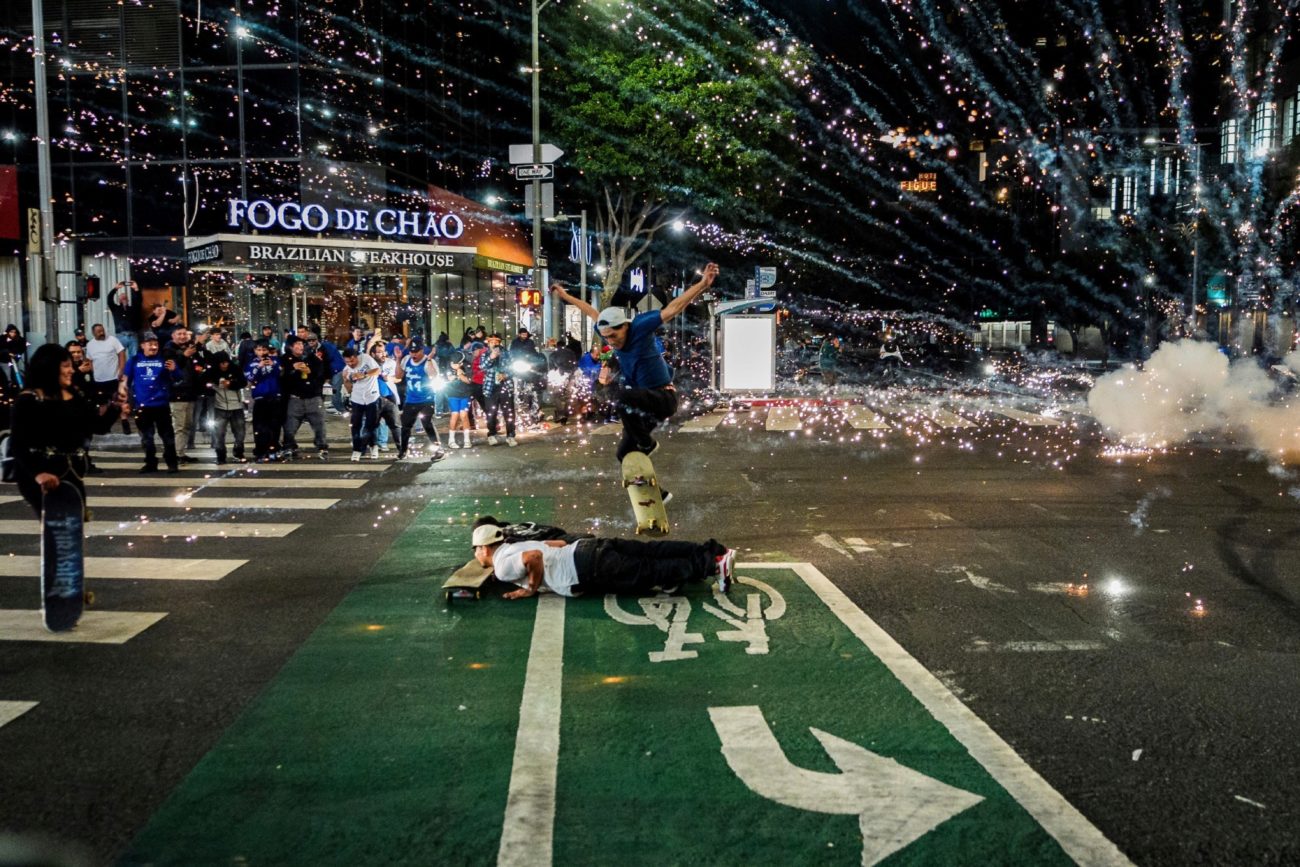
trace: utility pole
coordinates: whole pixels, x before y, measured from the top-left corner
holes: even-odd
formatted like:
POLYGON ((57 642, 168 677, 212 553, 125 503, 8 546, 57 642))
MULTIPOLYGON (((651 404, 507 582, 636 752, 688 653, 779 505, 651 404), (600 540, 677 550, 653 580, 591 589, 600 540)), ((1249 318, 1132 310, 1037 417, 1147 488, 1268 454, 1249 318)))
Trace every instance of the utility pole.
MULTIPOLYGON (((546 270, 540 266, 542 221, 541 178, 533 178, 532 183, 533 203, 532 224, 533 285, 535 289, 541 289, 543 296, 543 346, 553 330, 552 319, 552 299, 547 285, 546 270)), ((546 0, 539 4, 537 0, 531 0, 531 80, 532 92, 531 108, 533 165, 541 164, 540 117, 540 82, 539 13, 551 0, 546 0)))
POLYGON ((52 186, 49 142, 50 138, 46 78, 46 58, 43 27, 43 0, 32 0, 35 103, 37 126, 38 192, 40 201, 42 250, 39 298, 46 304, 46 342, 59 342, 58 290, 53 241, 52 186), (52 295, 56 300, 50 301, 52 295))

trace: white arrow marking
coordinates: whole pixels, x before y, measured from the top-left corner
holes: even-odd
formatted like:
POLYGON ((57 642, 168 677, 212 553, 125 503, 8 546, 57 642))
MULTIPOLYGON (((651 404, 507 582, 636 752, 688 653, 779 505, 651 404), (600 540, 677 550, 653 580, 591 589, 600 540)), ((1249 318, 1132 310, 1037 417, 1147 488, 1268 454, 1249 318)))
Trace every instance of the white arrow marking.
POLYGON ((864 845, 862 865, 873 865, 907 846, 948 819, 982 801, 981 797, 937 781, 859 746, 815 728, 810 729, 841 772, 834 774, 810 771, 791 764, 757 706, 709 708, 709 714, 722 742, 722 751, 731 769, 752 791, 769 800, 801 810, 840 815, 858 815, 864 845))
POLYGON ((831 550, 841 554, 850 560, 854 559, 852 553, 838 542, 834 537, 826 533, 814 537, 813 541, 831 550))

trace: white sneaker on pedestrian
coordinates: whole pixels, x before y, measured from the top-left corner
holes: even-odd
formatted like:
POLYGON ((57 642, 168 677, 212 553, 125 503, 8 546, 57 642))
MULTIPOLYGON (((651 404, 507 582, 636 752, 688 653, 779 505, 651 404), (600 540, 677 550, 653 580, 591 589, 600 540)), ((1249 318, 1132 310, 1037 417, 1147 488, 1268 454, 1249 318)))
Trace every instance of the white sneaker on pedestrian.
POLYGON ((506 440, 508 447, 516 447, 518 444, 516 438, 512 437, 508 437, 506 440))
POLYGON ((454 437, 452 437, 448 445, 452 449, 458 449, 462 447, 458 443, 454 437))
POLYGON ((489 435, 487 438, 487 444, 494 446, 498 444, 498 437, 495 435, 489 435))
POLYGON ((369 450, 369 458, 374 460, 379 458, 379 450, 378 446, 371 446, 369 450))
POLYGON ((385 443, 377 445, 380 452, 387 452, 391 450, 390 444, 385 443))
POLYGON ((433 450, 429 459, 432 464, 446 459, 448 455, 446 451, 438 447, 437 449, 433 450))
POLYGON ((363 454, 359 451, 354 450, 351 454, 351 462, 359 462, 363 454))
POLYGON ((727 593, 733 584, 735 550, 728 548, 723 555, 716 558, 717 566, 717 587, 720 592, 727 593))

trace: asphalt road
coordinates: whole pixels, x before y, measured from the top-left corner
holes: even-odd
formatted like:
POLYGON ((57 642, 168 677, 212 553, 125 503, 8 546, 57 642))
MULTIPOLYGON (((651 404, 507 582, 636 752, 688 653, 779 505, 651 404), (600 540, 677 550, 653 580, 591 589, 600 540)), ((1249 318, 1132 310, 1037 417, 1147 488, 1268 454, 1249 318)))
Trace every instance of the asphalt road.
MULTIPOLYGON (((794 412, 797 430, 771 430, 773 409, 736 412, 713 429, 667 434, 654 461, 675 496, 670 511, 676 538, 715 537, 741 551, 741 560, 811 561, 953 692, 1137 864, 1300 862, 1300 757, 1293 732, 1300 715, 1300 474, 1209 443, 1168 453, 1112 455, 1086 417, 1059 429, 970 413, 959 402, 948 405, 976 421, 973 427, 947 428, 915 418, 891 418, 881 431, 854 428, 837 408, 794 412)), ((219 581, 105 580, 96 582, 101 610, 166 612, 166 617, 122 645, 0 641, 0 700, 40 703, 0 728, 0 829, 82 841, 96 863, 111 863, 151 814, 421 508, 448 494, 482 496, 483 512, 503 493, 553 499, 555 522, 608 534, 631 534, 630 515, 612 457, 615 437, 566 429, 509 449, 480 447, 434 466, 396 465, 382 473, 350 473, 346 463, 300 477, 364 479, 354 490, 221 491, 222 496, 339 497, 328 510, 203 511, 187 520, 301 523, 284 538, 95 538, 87 555, 248 559, 219 581)), ((35 578, 0 577, 0 609, 35 609, 35 578)), ((4 536, 6 554, 34 555, 37 536, 4 536)), ((30 518, 19 503, 0 506, 0 520, 30 518)), ((139 496, 142 489, 108 487, 102 496, 139 496)), ((182 520, 183 511, 152 512, 153 520, 182 520)), ((100 516, 125 521, 133 511, 113 508, 100 516)))

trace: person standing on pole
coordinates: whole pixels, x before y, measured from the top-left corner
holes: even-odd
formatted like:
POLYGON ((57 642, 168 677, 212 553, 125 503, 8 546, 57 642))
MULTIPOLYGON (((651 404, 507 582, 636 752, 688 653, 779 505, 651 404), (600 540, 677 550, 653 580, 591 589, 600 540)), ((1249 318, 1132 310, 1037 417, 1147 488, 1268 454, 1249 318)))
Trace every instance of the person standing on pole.
MULTIPOLYGON (((719 272, 718 264, 708 263, 699 280, 679 296, 660 309, 641 313, 630 320, 622 308, 611 307, 599 312, 590 304, 568 293, 558 281, 551 285, 551 291, 561 300, 577 307, 595 322, 599 336, 614 352, 622 371, 623 384, 617 395, 618 413, 623 425, 623 434, 615 456, 620 463, 629 452, 638 451, 650 456, 659 445, 651 435, 657 425, 671 417, 678 407, 678 399, 673 382, 673 372, 663 358, 655 338, 656 330, 686 309, 698 296, 711 287, 719 272)), ((670 496, 664 491, 665 503, 670 496)))

